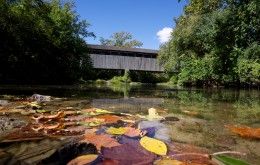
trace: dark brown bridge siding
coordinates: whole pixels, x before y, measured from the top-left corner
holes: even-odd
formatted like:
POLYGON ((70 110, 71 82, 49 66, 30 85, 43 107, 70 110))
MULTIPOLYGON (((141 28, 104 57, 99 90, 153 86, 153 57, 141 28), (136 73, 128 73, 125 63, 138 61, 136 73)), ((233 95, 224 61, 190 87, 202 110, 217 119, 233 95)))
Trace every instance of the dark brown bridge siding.
POLYGON ((89 45, 89 53, 92 60, 93 66, 94 68, 105 69, 122 69, 135 70, 146 71, 161 72, 164 70, 163 69, 158 63, 157 57, 158 51, 154 50, 146 49, 130 48, 124 49, 126 48, 122 48, 107 46, 93 45, 89 45))

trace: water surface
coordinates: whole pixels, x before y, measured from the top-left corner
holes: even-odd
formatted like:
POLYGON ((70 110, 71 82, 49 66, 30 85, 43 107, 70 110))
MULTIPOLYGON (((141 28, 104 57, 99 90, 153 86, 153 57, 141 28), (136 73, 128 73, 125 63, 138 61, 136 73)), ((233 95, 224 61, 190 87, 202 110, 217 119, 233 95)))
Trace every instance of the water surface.
POLYGON ((156 86, 116 87, 92 87, 64 86, 60 87, 56 86, 52 86, 44 87, 40 86, 26 87, 24 86, 20 87, 6 86, 0 88, 1 99, 13 96, 23 98, 30 96, 35 93, 67 99, 50 104, 48 108, 52 109, 58 108, 58 106, 79 108, 77 109, 92 107, 101 108, 117 112, 125 112, 135 114, 147 114, 147 109, 153 107, 157 109, 160 115, 178 117, 180 121, 170 122, 166 122, 170 130, 170 136, 172 141, 191 144, 209 149, 212 152, 231 150, 247 153, 244 159, 253 164, 259 164, 260 160, 260 141, 242 138, 230 132, 225 126, 228 125, 244 125, 257 128, 260 128, 260 91, 256 90, 247 90, 215 89, 211 90, 201 89, 178 89, 156 86))

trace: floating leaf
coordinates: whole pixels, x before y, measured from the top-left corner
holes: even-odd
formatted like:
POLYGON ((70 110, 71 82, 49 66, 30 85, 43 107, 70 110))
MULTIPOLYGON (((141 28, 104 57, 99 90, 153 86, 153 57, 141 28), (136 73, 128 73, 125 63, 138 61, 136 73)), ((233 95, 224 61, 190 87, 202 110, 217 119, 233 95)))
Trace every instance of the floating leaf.
POLYGON ((154 163, 154 165, 185 165, 185 163, 177 160, 165 159, 161 159, 163 160, 156 160, 154 163))
POLYGON ((96 119, 100 119, 105 121, 104 122, 109 124, 114 123, 116 123, 120 120, 122 119, 120 117, 115 115, 106 114, 104 115, 100 115, 95 117, 96 119))
POLYGON ((45 136, 41 133, 31 131, 31 132, 20 130, 17 131, 9 133, 7 136, 5 136, 3 141, 0 142, 12 142, 29 141, 43 139, 45 136))
POLYGON ((32 130, 36 131, 43 130, 41 129, 46 130, 59 130, 63 128, 64 126, 64 124, 60 123, 57 123, 53 124, 42 124, 32 125, 31 128, 32 130))
POLYGON ((74 116, 68 116, 65 118, 63 119, 66 121, 82 121, 86 120, 86 116, 82 115, 76 115, 74 116))
POLYGON ((112 160, 111 163, 124 164, 148 164, 152 164, 152 163, 156 157, 155 154, 152 153, 144 149, 140 145, 138 141, 136 139, 136 143, 130 144, 131 143, 124 144, 120 146, 109 148, 102 148, 101 152, 104 158, 107 159, 112 160))
POLYGON ((116 127, 111 127, 109 128, 105 131, 109 134, 116 135, 122 135, 126 133, 127 131, 128 130, 124 127, 114 128, 116 127))
POLYGON ((44 120, 49 119, 59 119, 65 116, 63 111, 60 111, 55 114, 51 115, 42 115, 44 114, 33 116, 32 119, 37 120, 41 120, 42 118, 42 120, 46 119, 44 120))
POLYGON ((88 126, 89 127, 94 127, 99 126, 104 122, 102 121, 93 121, 91 122, 79 122, 80 125, 88 126))
POLYGON ((75 132, 83 132, 87 129, 86 128, 85 126, 73 126, 66 128, 66 131, 75 132))
POLYGON ((43 113, 50 112, 50 110, 36 110, 37 113, 43 113))
POLYGON ((29 102, 31 103, 26 103, 26 105, 34 109, 40 109, 42 107, 36 102, 29 102))
POLYGON ((87 117, 89 118, 84 118, 83 122, 85 123, 98 122, 104 122, 104 119, 100 119, 93 117, 87 117))
POLYGON ((167 151, 167 147, 165 143, 159 140, 155 139, 145 136, 141 138, 140 143, 145 149, 151 152, 155 153, 159 155, 166 155, 167 151))
POLYGON ((239 126, 241 127, 235 126, 226 126, 230 131, 241 136, 242 137, 247 138, 260 139, 260 128, 253 128, 245 126, 239 126))
POLYGON ((140 129, 136 129, 132 127, 125 127, 126 131, 124 134, 125 135, 131 137, 136 137, 141 135, 142 131, 140 129))
POLYGON ((232 157, 221 155, 222 156, 218 155, 220 156, 215 156, 213 157, 213 161, 215 161, 217 163, 218 163, 219 160, 221 162, 225 165, 248 165, 250 164, 242 160, 236 159, 232 157), (214 158, 217 159, 215 160, 214 159, 214 158))
POLYGON ((108 135, 100 134, 102 135, 97 135, 94 133, 90 131, 88 132, 86 132, 84 136, 83 140, 81 140, 81 142, 85 142, 94 144, 97 148, 99 151, 103 145, 103 147, 109 147, 107 148, 118 146, 120 145, 116 140, 112 138, 108 135))
POLYGON ((88 155, 83 155, 76 158, 70 161, 67 165, 82 165, 90 163, 94 161, 98 158, 98 155, 94 154, 90 154, 88 155))
POLYGON ((87 115, 93 116, 97 115, 106 114, 113 113, 111 112, 106 110, 95 108, 91 108, 89 109, 85 109, 81 111, 83 113, 87 115))
POLYGON ((173 159, 162 159, 160 160, 156 160, 154 163, 154 165, 207 165, 203 163, 202 164, 198 163, 194 163, 189 161, 185 162, 173 159))

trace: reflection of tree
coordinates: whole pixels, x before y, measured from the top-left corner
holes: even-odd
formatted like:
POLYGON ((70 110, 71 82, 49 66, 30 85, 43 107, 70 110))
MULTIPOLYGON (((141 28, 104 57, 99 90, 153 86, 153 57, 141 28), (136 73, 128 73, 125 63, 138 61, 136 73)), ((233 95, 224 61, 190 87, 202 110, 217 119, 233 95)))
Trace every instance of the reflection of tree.
POLYGON ((129 93, 131 89, 131 85, 127 83, 121 83, 119 84, 113 84, 109 85, 109 88, 113 90, 115 92, 119 92, 124 94, 124 98, 128 98, 129 97, 129 93))
POLYGON ((222 120, 230 122, 249 124, 259 121, 260 113, 260 101, 258 91, 247 91, 239 90, 241 91, 225 90, 220 90, 216 91, 212 90, 198 90, 196 91, 181 91, 167 92, 166 97, 169 99, 165 99, 164 107, 170 110, 175 113, 183 113, 183 111, 191 111, 197 112, 204 118, 214 120, 222 120))

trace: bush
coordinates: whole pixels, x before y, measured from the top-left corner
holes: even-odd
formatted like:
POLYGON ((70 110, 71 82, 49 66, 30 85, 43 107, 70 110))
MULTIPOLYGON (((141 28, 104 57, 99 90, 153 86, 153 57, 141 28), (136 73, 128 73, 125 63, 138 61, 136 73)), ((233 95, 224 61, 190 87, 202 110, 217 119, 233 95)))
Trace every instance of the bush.
POLYGON ((131 83, 131 80, 129 74, 129 70, 125 70, 124 76, 115 76, 110 80, 108 81, 112 84, 118 84, 127 83, 131 83))

